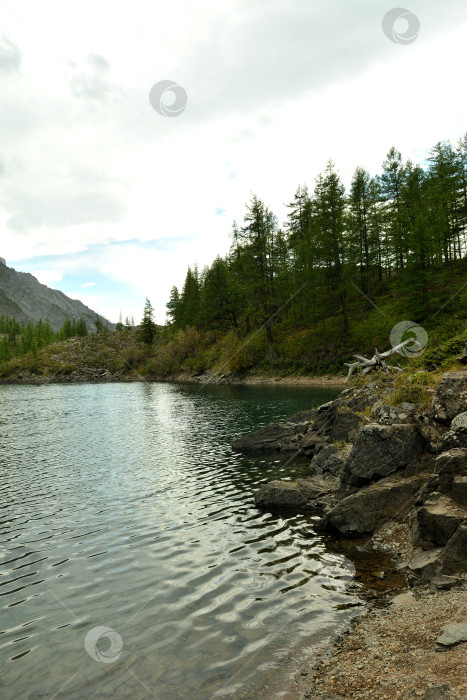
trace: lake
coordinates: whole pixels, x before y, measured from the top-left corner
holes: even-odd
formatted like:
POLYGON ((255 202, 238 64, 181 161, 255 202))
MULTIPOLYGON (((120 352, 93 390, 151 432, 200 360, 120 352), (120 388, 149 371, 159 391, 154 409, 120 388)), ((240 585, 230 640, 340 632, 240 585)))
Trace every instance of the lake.
POLYGON ((255 459, 234 453, 230 446, 234 437, 336 397, 339 388, 210 386, 156 383, 0 386, 0 626, 1 698, 127 699, 295 698, 293 674, 303 661, 348 620, 362 602, 355 587, 347 586, 347 559, 329 550, 325 539, 313 529, 314 516, 263 513, 256 509, 252 495, 262 482, 276 478, 295 478, 307 475, 307 462, 283 462, 273 455, 255 459))

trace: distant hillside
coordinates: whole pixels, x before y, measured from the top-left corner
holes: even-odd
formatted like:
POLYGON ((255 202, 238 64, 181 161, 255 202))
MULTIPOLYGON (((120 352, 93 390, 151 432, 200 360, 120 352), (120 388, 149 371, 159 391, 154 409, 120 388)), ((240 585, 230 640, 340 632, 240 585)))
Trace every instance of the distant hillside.
MULTIPOLYGON (((53 329, 57 330, 62 327, 67 317, 73 319, 83 318, 89 330, 95 330, 96 313, 78 300, 72 300, 60 291, 52 289, 42 284, 31 274, 17 271, 10 267, 6 266, 0 257, 0 314, 5 314, 25 324, 30 321, 37 322, 40 318, 44 320, 48 318, 53 329)), ((114 330, 115 326, 102 316, 98 316, 103 323, 107 324, 108 330, 114 330)))

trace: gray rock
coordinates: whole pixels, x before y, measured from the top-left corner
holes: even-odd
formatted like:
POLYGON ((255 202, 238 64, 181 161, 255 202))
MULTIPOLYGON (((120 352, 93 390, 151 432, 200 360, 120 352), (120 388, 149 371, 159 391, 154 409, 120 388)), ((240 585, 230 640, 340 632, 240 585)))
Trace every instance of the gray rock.
POLYGON ((317 408, 306 410, 293 415, 287 419, 287 423, 305 423, 309 425, 316 418, 317 412, 317 408))
POLYGON ((451 576, 443 575, 437 575, 432 578, 431 582, 434 587, 439 590, 449 590, 454 587, 462 583, 463 579, 451 576))
POLYGON ((236 451, 248 453, 274 452, 279 451, 284 443, 290 441, 303 428, 302 424, 291 423, 271 424, 263 428, 233 440, 232 448, 236 451))
POLYGON ((432 414, 435 420, 444 423, 448 423, 460 413, 467 411, 467 372, 464 371, 445 373, 432 399, 432 414))
POLYGON ((427 689, 425 693, 422 697, 422 700, 451 700, 455 697, 452 692, 452 686, 449 684, 443 684, 441 685, 433 686, 427 689))
POLYGON ((396 596, 390 601, 393 606, 397 608, 409 606, 416 604, 416 600, 411 592, 405 592, 407 593, 402 593, 396 596))
POLYGON ((300 448, 302 453, 306 455, 313 455, 317 447, 322 445, 326 443, 326 439, 313 431, 308 431, 300 440, 300 448))
POLYGON ((437 646, 436 651, 444 651, 460 643, 467 641, 467 624, 459 623, 453 623, 448 625, 444 628, 440 637, 436 640, 437 646))
POLYGON ((272 481, 262 485, 255 495, 255 502, 257 506, 267 507, 268 506, 301 508, 307 505, 308 499, 306 495, 301 491, 296 483, 283 481, 272 481))
POLYGON ((437 474, 448 474, 452 475, 459 474, 467 474, 467 448, 457 448, 441 453, 436 460, 435 470, 437 474))
POLYGON ((464 412, 458 416, 452 421, 450 430, 443 436, 441 443, 441 448, 443 451, 457 448, 467 448, 467 413, 464 412), (457 418, 461 418, 463 420, 456 422, 457 418))
POLYGON ((416 427, 423 441, 425 449, 432 454, 439 454, 441 442, 445 434, 445 428, 439 424, 432 421, 427 415, 415 414, 414 418, 416 427))
POLYGON ((465 517, 465 512, 454 504, 450 498, 436 491, 426 500, 424 505, 417 510, 418 535, 416 543, 420 545, 424 550, 429 550, 435 547, 446 545, 465 517))
POLYGON ((467 431, 467 411, 459 414, 452 420, 450 428, 452 430, 456 430, 462 428, 466 429, 467 431))
POLYGON ((467 508, 467 476, 455 476, 452 483, 451 490, 451 496, 454 501, 465 508, 467 508))
POLYGON ((384 425, 391 425, 395 423, 400 424, 412 424, 414 421, 414 416, 415 404, 405 404, 408 408, 399 407, 382 404, 377 414, 377 418, 380 423, 384 425))
POLYGON ((452 494, 453 485, 455 477, 467 475, 467 449, 461 449, 457 448, 444 452, 436 458, 434 470, 438 477, 438 489, 443 493, 450 495, 452 494))
POLYGON ((332 426, 337 414, 337 407, 338 405, 336 401, 332 401, 320 406, 317 410, 317 416, 313 423, 312 427, 314 432, 321 436, 327 436, 330 434, 332 426))
POLYGON ((395 480, 390 478, 382 480, 368 487, 361 489, 356 493, 345 498, 336 505, 327 515, 323 524, 335 530, 346 537, 359 536, 373 532, 375 528, 397 514, 406 510, 414 494, 419 490, 421 483, 421 478, 414 478, 395 480))
POLYGON ((363 412, 368 406, 372 406, 379 398, 376 392, 377 385, 373 382, 361 388, 353 388, 343 391, 340 395, 338 401, 341 405, 345 405, 349 410, 363 412))
POLYGON ((316 448, 315 453, 309 467, 314 474, 322 474, 329 473, 341 477, 348 455, 348 450, 338 450, 334 445, 324 444, 323 446, 316 448))
POLYGON ((262 485, 255 495, 255 502, 258 507, 268 507, 302 509, 315 509, 319 506, 315 501, 336 489, 338 485, 338 479, 319 477, 314 477, 305 480, 301 479, 296 482, 282 481, 273 481, 262 485))
POLYGON ((408 567, 409 570, 422 581, 430 581, 438 571, 441 565, 441 557, 443 552, 443 548, 437 548, 430 551, 420 551, 410 560, 408 567))
POLYGON ((397 424, 386 426, 373 423, 362 427, 356 439, 345 468, 344 479, 357 486, 362 485, 367 481, 384 477, 404 467, 413 459, 422 453, 422 442, 413 425, 397 424))
POLYGON ((330 432, 330 439, 339 442, 352 442, 356 437, 363 421, 363 418, 355 413, 348 410, 337 412, 337 413, 333 421, 330 432))
POLYGON ((467 572, 467 522, 461 524, 446 545, 443 552, 442 561, 442 565, 438 573, 443 574, 449 574, 467 572))

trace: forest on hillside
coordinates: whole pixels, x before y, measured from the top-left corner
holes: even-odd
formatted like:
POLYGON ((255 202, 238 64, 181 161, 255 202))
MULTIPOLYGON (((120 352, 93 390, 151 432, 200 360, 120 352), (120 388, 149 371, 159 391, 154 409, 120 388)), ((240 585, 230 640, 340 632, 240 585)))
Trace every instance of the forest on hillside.
POLYGON ((399 151, 391 147, 378 175, 373 176, 362 167, 357 167, 347 193, 334 163, 328 162, 325 172, 317 177, 312 193, 305 184, 298 187, 288 209, 288 216, 282 227, 264 202, 255 194, 247 206, 243 224, 233 223, 230 252, 224 257, 216 257, 212 264, 199 272, 196 265, 188 269, 182 289, 173 286, 167 308, 169 323, 175 330, 194 326, 199 331, 231 329, 241 337, 263 326, 269 345, 275 341, 275 326, 282 324, 294 329, 313 328, 337 314, 341 319, 339 332, 348 336, 351 324, 350 303, 358 297, 369 309, 390 281, 405 289, 407 313, 418 322, 436 312, 453 290, 443 289, 433 283, 441 269, 463 265, 466 259, 467 211, 467 133, 453 146, 450 141, 441 141, 432 148, 423 167, 410 161, 404 162, 399 151))

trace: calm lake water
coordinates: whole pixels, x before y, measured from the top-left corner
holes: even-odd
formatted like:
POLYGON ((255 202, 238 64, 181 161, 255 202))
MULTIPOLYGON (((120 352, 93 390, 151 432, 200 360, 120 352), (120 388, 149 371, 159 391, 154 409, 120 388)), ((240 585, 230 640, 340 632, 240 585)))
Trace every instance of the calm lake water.
POLYGON ((12 698, 122 699, 295 698, 292 674, 297 664, 347 620, 361 600, 341 582, 346 570, 339 555, 328 551, 325 540, 313 530, 313 516, 262 513, 255 508, 253 494, 261 482, 275 478, 296 478, 306 473, 307 463, 282 464, 276 457, 253 459, 231 452, 231 438, 336 397, 336 389, 212 386, 151 383, 0 386, 0 696, 5 700, 12 698))

